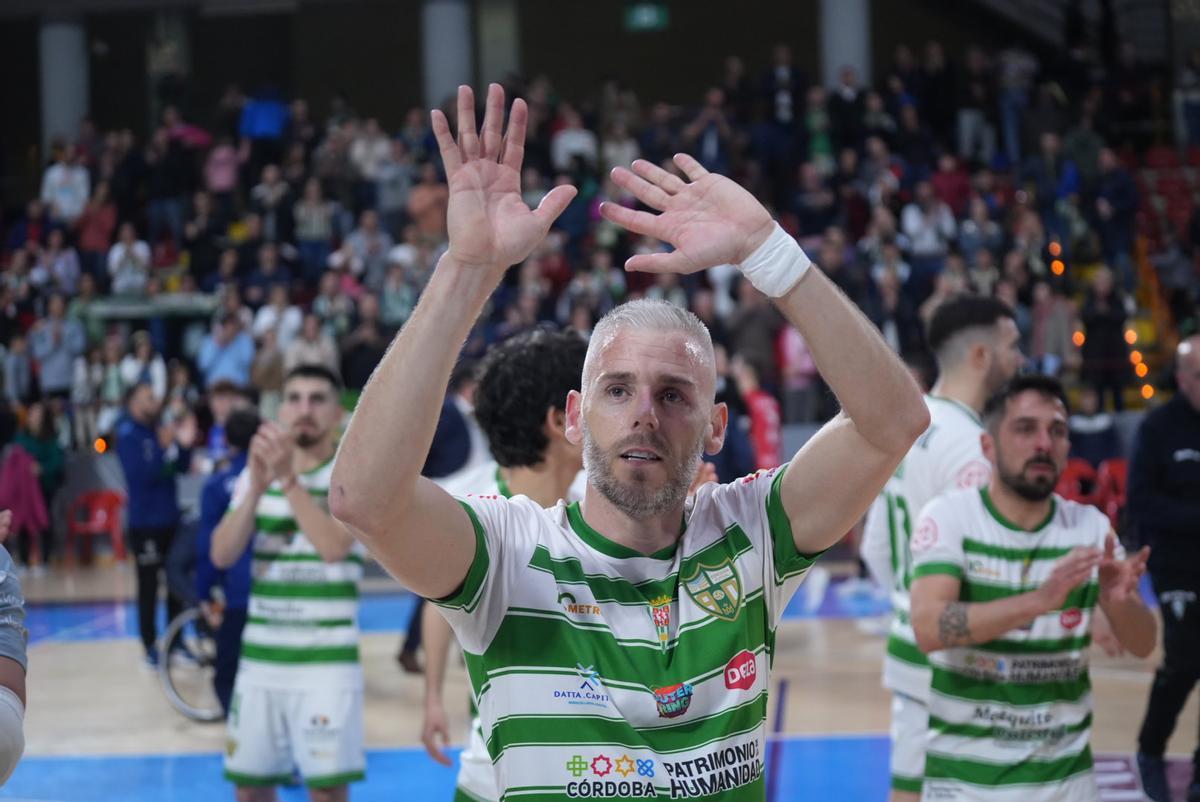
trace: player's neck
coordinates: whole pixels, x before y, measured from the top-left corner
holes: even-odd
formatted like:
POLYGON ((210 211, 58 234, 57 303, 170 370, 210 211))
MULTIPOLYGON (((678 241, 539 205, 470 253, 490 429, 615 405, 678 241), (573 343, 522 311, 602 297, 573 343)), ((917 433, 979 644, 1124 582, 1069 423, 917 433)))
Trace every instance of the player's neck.
POLYGON ((512 495, 525 495, 543 507, 552 507, 561 499, 566 499, 570 487, 579 470, 573 466, 554 464, 553 460, 547 459, 536 465, 505 468, 500 468, 501 474, 512 495))
POLYGON ((1008 521, 1026 531, 1033 531, 1045 522, 1053 507, 1053 496, 1040 501, 1034 501, 1026 499, 1010 489, 994 476, 988 485, 988 495, 996 512, 1008 521))
POLYGON ((955 401, 968 407, 977 414, 981 414, 987 399, 985 389, 982 383, 974 377, 953 373, 944 373, 930 390, 930 395, 955 401))
POLYGON ((319 442, 308 448, 296 447, 293 456, 293 467, 296 473, 305 473, 320 466, 329 460, 333 456, 335 449, 333 439, 327 439, 319 442))
POLYGON ((634 519, 615 506, 588 482, 581 508, 584 519, 590 527, 609 540, 645 555, 651 555, 675 544, 679 540, 683 518, 684 501, 662 514, 645 519, 634 519))

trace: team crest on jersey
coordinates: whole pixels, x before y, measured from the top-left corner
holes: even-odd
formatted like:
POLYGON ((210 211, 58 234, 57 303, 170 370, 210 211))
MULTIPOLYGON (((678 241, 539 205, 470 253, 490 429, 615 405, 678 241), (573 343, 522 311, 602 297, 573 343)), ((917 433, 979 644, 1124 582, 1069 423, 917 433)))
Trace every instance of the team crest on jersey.
POLYGON ((697 565, 691 575, 682 579, 687 593, 695 603, 717 617, 731 622, 736 620, 741 610, 742 592, 740 578, 730 558, 726 558, 723 562, 716 566, 697 565))

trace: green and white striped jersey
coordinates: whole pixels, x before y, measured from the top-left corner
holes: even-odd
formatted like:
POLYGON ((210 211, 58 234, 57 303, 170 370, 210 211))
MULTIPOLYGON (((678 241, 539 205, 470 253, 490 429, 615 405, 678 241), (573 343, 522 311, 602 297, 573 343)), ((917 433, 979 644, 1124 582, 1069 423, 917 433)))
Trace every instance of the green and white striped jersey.
POLYGON ((708 484, 698 491, 688 511, 678 543, 648 557, 609 540, 585 523, 577 503, 542 509, 529 499, 469 496, 461 500, 476 527, 476 556, 462 589, 439 602, 462 644, 502 799, 546 802, 578 797, 683 798, 717 801, 764 799, 763 754, 769 670, 776 628, 786 604, 815 558, 797 553, 780 497, 781 468, 724 485, 708 484))
MULTIPOLYGON (((1063 608, 1050 612, 992 642, 932 653, 932 674, 924 787, 925 800, 1010 802, 1079 802, 1098 799, 1089 744, 1092 712, 1088 659, 1093 613, 1099 595, 1098 574, 1071 592, 1063 608)), ((1102 548, 1111 524, 1099 510, 1056 497, 1050 514, 1039 527, 1026 532, 1004 518, 993 506, 986 489, 959 491, 937 498, 924 509, 912 539, 914 578, 945 574, 961 579, 960 600, 971 603, 1003 599, 1032 590, 1046 581, 1056 561, 1076 547, 1102 548)))
POLYGON ((990 479, 991 469, 983 455, 980 438, 983 428, 978 416, 969 408, 954 400, 926 395, 925 400, 931 416, 931 424, 912 447, 869 512, 865 526, 863 548, 864 558, 871 564, 870 553, 884 554, 889 562, 893 615, 885 656, 883 680, 886 687, 923 702, 929 697, 929 661, 917 647, 910 619, 911 558, 909 544, 916 516, 931 499, 954 489, 981 486, 990 479))
MULTIPOLYGON (((356 541, 344 560, 326 563, 301 530, 278 483, 274 481, 258 502, 256 510, 256 532, 253 538, 252 586, 239 666, 239 681, 280 688, 294 682, 327 686, 333 684, 361 687, 362 679, 358 643, 358 588, 362 575, 365 549, 356 541)), ((333 459, 296 479, 325 510, 333 459)), ((237 480, 231 502, 231 510, 245 497, 249 483, 248 467, 237 480)))

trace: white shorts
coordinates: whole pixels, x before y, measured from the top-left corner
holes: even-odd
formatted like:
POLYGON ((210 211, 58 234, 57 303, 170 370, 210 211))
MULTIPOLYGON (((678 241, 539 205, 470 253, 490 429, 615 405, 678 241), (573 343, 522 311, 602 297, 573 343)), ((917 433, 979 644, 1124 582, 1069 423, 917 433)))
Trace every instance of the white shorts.
POLYGON ((253 786, 272 786, 291 782, 294 771, 298 769, 306 785, 311 788, 335 787, 366 778, 363 725, 363 694, 360 688, 332 687, 313 687, 305 690, 270 688, 242 683, 236 680, 229 713, 224 777, 238 785, 253 786))
POLYGON ((891 727, 891 789, 920 794, 924 771, 928 718, 928 708, 922 703, 900 692, 893 692, 891 727))
POLYGON ((456 800, 470 800, 470 802, 495 802, 500 798, 496 782, 494 766, 481 733, 481 720, 477 717, 472 720, 468 743, 460 756, 460 768, 458 776, 456 800))

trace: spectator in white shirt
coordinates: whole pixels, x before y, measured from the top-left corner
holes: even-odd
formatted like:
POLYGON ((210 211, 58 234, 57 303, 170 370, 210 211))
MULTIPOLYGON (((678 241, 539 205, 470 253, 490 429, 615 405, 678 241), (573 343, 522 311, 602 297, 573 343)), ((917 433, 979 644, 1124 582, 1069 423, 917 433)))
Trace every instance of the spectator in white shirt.
POLYGON ((111 248, 108 255, 108 271, 111 278, 111 288, 113 293, 119 295, 141 295, 145 293, 150 273, 151 253, 149 246, 146 242, 138 239, 136 230, 132 223, 121 224, 117 241, 111 248))
POLYGON ((301 330, 304 316, 298 307, 290 303, 288 286, 284 284, 273 284, 269 290, 268 303, 259 309, 254 319, 252 333, 255 339, 261 339, 268 330, 274 330, 276 334, 276 341, 280 349, 285 351, 301 330))
POLYGON ((41 198, 48 206, 51 218, 55 221, 69 226, 74 224, 82 213, 90 195, 90 179, 86 167, 79 163, 76 148, 72 145, 67 145, 60 150, 58 160, 44 171, 41 189, 41 198))

